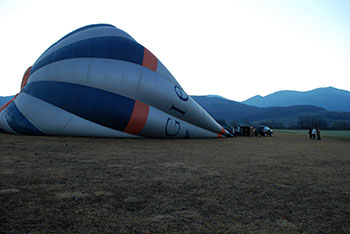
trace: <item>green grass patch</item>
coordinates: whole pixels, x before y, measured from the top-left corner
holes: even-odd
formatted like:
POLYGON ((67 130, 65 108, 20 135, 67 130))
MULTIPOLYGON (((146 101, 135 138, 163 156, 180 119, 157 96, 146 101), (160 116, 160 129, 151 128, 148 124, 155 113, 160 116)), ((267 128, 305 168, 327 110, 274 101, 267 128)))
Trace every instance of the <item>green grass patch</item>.
POLYGON ((274 132, 283 133, 288 133, 303 134, 308 134, 308 130, 304 129, 273 129, 274 132))
MULTIPOLYGON (((321 137, 340 138, 338 139, 350 140, 350 130, 321 130, 321 137)), ((303 134, 307 135, 308 134, 308 130, 306 129, 274 129, 274 132, 283 133, 303 134)))

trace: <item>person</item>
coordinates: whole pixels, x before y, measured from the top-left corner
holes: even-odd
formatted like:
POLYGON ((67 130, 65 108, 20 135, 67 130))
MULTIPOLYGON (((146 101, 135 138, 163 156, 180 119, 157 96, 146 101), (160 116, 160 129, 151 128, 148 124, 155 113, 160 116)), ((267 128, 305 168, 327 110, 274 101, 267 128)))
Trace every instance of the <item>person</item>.
POLYGON ((312 135, 311 128, 308 128, 309 139, 312 139, 312 135))
POLYGON ((316 135, 316 129, 314 127, 312 130, 312 139, 315 139, 316 135))
POLYGON ((321 140, 320 131, 319 127, 317 130, 317 140, 321 140))

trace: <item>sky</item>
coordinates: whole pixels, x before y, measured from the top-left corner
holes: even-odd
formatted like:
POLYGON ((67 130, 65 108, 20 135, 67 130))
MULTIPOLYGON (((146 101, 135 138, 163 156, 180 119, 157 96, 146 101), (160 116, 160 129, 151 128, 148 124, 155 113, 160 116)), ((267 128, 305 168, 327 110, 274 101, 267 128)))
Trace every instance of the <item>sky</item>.
POLYGON ((149 49, 168 69, 189 95, 220 95, 231 100, 242 101, 256 95, 264 96, 280 90, 290 90, 305 91, 330 86, 350 91, 350 0, 190 0, 178 0, 174 1, 160 0, 97 0, 50 0, 0 0, 0 26, 1 30, 0 45, 0 96, 8 96, 18 93, 24 72, 47 48, 69 32, 86 25, 100 23, 112 24, 128 33, 139 43, 149 49))

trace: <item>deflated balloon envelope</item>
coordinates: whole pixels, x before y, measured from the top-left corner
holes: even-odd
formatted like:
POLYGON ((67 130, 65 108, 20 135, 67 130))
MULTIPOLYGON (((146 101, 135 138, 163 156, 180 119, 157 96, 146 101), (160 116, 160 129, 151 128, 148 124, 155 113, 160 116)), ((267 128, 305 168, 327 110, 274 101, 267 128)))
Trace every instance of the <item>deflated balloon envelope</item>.
POLYGON ((123 31, 111 25, 103 24, 84 26, 72 32, 62 38, 47 49, 25 73, 21 85, 21 92, 12 100, 0 108, 0 128, 11 133, 41 135, 61 135, 113 137, 187 138, 220 137, 228 134, 220 125, 185 92, 181 86, 161 62, 147 49, 138 43, 129 35, 123 31))

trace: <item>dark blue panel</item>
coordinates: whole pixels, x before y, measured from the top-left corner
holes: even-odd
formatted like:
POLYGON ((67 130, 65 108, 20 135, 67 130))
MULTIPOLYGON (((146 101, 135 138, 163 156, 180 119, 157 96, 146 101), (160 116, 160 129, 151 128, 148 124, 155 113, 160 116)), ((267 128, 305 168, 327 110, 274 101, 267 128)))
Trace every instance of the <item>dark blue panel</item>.
POLYGON ((95 58, 102 58, 122 60, 130 62, 137 64, 142 65, 143 61, 144 51, 144 47, 132 40, 121 37, 98 37, 84 40, 73 43, 62 48, 48 55, 39 62, 32 67, 31 74, 40 68, 48 64, 62 60, 66 59, 75 58, 82 58, 86 57, 95 58))
POLYGON ((71 83, 46 81, 41 81, 39 82, 33 82, 26 85, 22 92, 26 93, 45 101, 51 104, 83 118, 104 126, 117 130, 123 131, 127 125, 131 116, 134 106, 135 100, 119 95, 98 89, 71 83))
POLYGON ((18 133, 30 135, 44 135, 44 133, 43 133, 30 123, 23 114, 19 111, 14 102, 13 102, 3 111, 6 111, 6 118, 9 125, 12 129, 18 133))
POLYGON ((115 26, 108 24, 91 24, 93 25, 88 25, 75 30, 66 35, 59 40, 55 43, 50 46, 43 54, 44 54, 51 48, 66 38, 75 34, 84 30, 92 28, 103 27, 110 26, 108 27, 116 28, 115 26))

